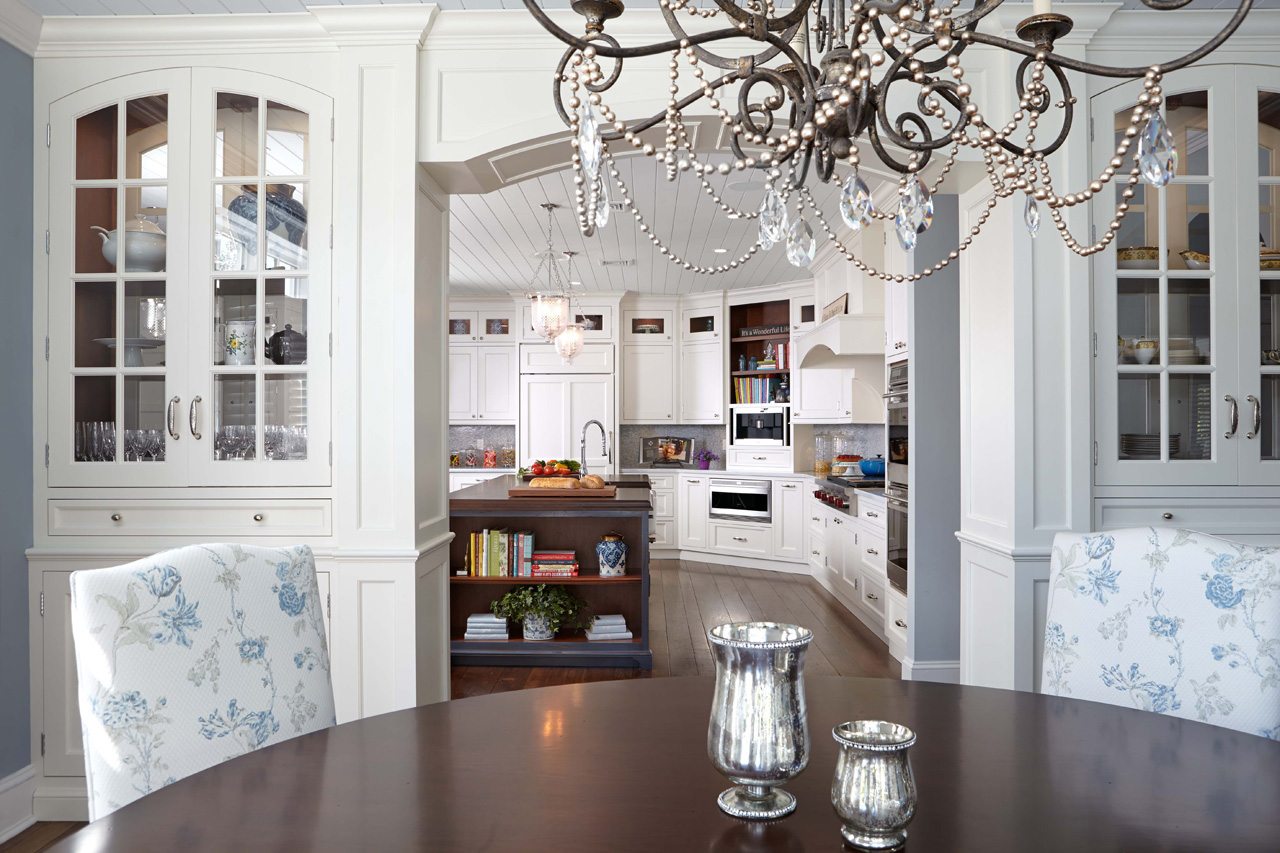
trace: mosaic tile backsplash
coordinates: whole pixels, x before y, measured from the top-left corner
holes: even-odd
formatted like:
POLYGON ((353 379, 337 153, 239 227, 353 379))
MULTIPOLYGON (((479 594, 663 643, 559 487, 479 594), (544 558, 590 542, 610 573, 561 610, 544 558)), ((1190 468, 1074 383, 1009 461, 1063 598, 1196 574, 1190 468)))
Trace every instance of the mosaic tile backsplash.
POLYGON ((826 433, 833 437, 842 436, 852 442, 852 452, 865 457, 873 457, 886 454, 885 426, 877 424, 846 424, 842 425, 814 425, 813 434, 826 433))
POLYGON ((448 435, 448 450, 479 449, 497 449, 516 446, 516 427, 509 425, 505 426, 493 425, 464 425, 454 426, 450 425, 448 435))
POLYGON ((652 425, 622 425, 618 434, 617 451, 620 467, 624 469, 640 466, 642 439, 652 437, 675 437, 695 440, 695 450, 709 449, 721 458, 712 463, 711 470, 724 469, 724 453, 725 430, 724 426, 706 425, 688 425, 654 424, 652 425))

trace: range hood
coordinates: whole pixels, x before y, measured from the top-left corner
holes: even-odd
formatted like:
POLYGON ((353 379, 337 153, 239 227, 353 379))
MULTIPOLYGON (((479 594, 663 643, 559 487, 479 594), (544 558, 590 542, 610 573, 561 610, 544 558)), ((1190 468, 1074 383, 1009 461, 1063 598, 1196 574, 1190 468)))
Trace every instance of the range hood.
POLYGON ((839 381, 848 389, 852 423, 884 423, 885 362, 884 357, 885 326, 883 315, 838 315, 823 322, 795 339, 794 365, 802 370, 821 371, 837 371, 843 374, 839 381))

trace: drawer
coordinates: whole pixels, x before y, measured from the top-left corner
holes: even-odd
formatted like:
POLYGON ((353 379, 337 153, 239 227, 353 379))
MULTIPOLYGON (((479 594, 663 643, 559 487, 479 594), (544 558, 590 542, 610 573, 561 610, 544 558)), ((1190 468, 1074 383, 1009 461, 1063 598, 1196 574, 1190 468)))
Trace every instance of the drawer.
POLYGON ((521 374, 555 374, 614 373, 614 357, 612 344, 587 343, 573 361, 571 365, 566 365, 552 344, 520 344, 521 374))
POLYGON ((646 474, 649 480, 651 489, 655 491, 674 491, 675 487, 675 474, 646 474))
POLYGON ((891 587, 888 592, 885 604, 885 632, 887 637, 904 645, 906 644, 908 638, 907 599, 891 587))
POLYGON ((858 538, 858 546, 859 556, 864 567, 874 576, 882 580, 886 578, 886 557, 887 543, 885 534, 883 530, 879 531, 863 527, 858 538))
POLYGON ((883 579, 876 577, 864 570, 859 572, 861 580, 859 594, 862 606, 882 619, 885 613, 886 597, 886 585, 883 579))
POLYGON ((820 533, 825 529, 824 515, 826 511, 824 505, 816 500, 811 500, 806 503, 806 524, 808 529, 820 533))
POLYGON ((651 549, 666 548, 674 548, 677 544, 676 539, 675 520, 653 520, 650 524, 651 549))
POLYGON ((673 518, 675 514, 675 497, 674 492, 666 491, 657 491, 655 490, 651 492, 652 507, 652 513, 655 518, 673 518))
POLYGON ((820 531, 806 530, 805 545, 805 556, 808 563, 816 569, 825 569, 826 555, 825 538, 820 531))
POLYGON ((721 524, 712 524, 712 549, 723 550, 750 555, 769 556, 772 551, 772 528, 766 525, 752 526, 733 526, 721 524))
POLYGON ((200 500, 151 501, 131 500, 51 500, 48 506, 48 525, 50 536, 144 536, 222 539, 262 536, 290 536, 300 538, 331 535, 331 501, 327 499, 308 500, 200 500))
POLYGON ((789 448, 769 447, 731 447, 727 452, 726 466, 729 470, 758 468, 764 470, 777 470, 790 472, 792 465, 792 453, 789 448))
POLYGON ((1182 528, 1229 538, 1248 537, 1249 541, 1280 544, 1280 500, 1260 498, 1226 498, 1215 501, 1197 500, 1193 498, 1104 498, 1095 500, 1096 530, 1154 526, 1182 528))
POLYGON ((859 519, 866 525, 875 526, 884 529, 886 525, 886 508, 884 502, 859 497, 857 501, 859 519))

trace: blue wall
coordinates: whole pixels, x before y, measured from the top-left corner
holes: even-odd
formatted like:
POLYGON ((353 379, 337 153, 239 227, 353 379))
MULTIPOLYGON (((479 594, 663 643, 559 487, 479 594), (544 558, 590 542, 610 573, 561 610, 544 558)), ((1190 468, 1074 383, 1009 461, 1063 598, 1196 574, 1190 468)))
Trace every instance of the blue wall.
POLYGON ((0 39, 0 174, 0 779, 29 764, 29 691, 26 548, 32 543, 32 323, 33 59, 0 39))

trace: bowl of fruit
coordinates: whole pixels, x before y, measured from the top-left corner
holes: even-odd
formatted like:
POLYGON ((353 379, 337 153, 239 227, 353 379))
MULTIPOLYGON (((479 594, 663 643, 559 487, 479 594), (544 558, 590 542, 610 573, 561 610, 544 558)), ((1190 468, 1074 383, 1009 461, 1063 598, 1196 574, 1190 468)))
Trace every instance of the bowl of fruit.
POLYGON ((581 466, 579 462, 569 459, 563 460, 549 459, 547 460, 535 460, 529 467, 520 469, 520 474, 524 480, 530 480, 536 477, 581 477, 581 466))

